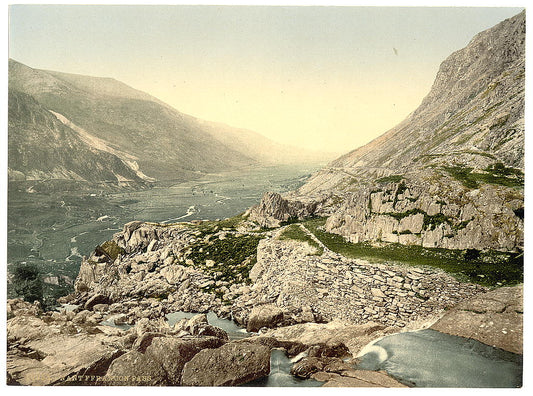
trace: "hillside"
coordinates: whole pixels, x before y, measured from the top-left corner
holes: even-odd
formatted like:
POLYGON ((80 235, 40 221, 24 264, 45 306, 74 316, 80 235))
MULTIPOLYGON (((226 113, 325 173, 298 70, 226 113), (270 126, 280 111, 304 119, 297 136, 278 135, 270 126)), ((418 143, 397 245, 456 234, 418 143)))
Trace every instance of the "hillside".
MULTIPOLYGON (((282 204, 294 216, 305 214, 329 216, 325 226, 327 231, 339 234, 353 242, 393 242, 434 248, 515 250, 523 247, 524 108, 525 46, 525 13, 523 12, 475 36, 465 48, 450 55, 441 65, 432 88, 419 107, 401 123, 373 141, 335 160, 316 174, 297 191, 286 196, 290 201, 282 204)), ((266 200, 253 210, 253 215, 272 225, 288 214, 266 195, 266 200)))
MULTIPOLYGON (((126 166, 146 180, 167 180, 182 181, 194 179, 204 174, 260 164, 289 163, 299 156, 297 151, 275 143, 257 134, 203 121, 182 113, 146 93, 134 89, 114 79, 84 76, 51 71, 33 69, 11 59, 9 65, 9 87, 12 92, 21 92, 58 120, 85 144, 82 152, 72 152, 70 156, 78 158, 88 152, 104 151, 117 157, 126 166), (267 149, 268 154, 260 155, 262 147, 267 149)), ((86 179, 80 175, 74 176, 67 171, 75 165, 71 162, 58 163, 68 172, 56 173, 40 167, 40 162, 27 161, 21 168, 22 158, 31 158, 30 153, 36 150, 46 157, 43 147, 49 148, 47 162, 54 158, 53 150, 67 150, 67 145, 57 139, 40 146, 38 121, 34 122, 30 131, 19 116, 24 117, 18 112, 11 112, 10 117, 10 172, 21 178, 71 178, 86 179), (35 144, 35 148, 29 145, 30 141, 35 144)), ((41 139, 48 139, 45 125, 41 125, 43 132, 41 139)), ((88 162, 96 163, 98 159, 94 158, 88 162)), ((310 156, 314 162, 318 160, 310 156)))

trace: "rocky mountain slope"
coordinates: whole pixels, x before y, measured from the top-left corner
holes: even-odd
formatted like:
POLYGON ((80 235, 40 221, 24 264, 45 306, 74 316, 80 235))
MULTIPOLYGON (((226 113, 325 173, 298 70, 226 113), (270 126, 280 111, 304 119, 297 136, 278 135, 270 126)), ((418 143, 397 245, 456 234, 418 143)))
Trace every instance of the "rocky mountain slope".
MULTIPOLYGON (((452 54, 443 62, 431 90, 422 103, 406 120, 370 143, 339 158, 317 173, 299 190, 284 197, 284 208, 313 204, 316 209, 307 215, 329 216, 325 230, 343 235, 349 241, 395 242, 405 244, 454 249, 474 248, 513 251, 523 248, 523 217, 525 16, 524 12, 474 36, 467 47, 452 54)), ((264 201, 254 209, 253 217, 265 224, 277 224, 291 215, 267 194, 264 201)))
POLYGON ((16 90, 9 90, 9 142, 8 146, 9 166, 9 179, 18 180, 64 179, 127 184, 132 183, 138 185, 144 183, 145 177, 113 152, 86 143, 81 135, 58 119, 55 115, 45 108, 31 96, 16 90))
MULTIPOLYGON (((151 96, 110 78, 100 78, 34 69, 10 59, 9 64, 9 85, 13 98, 17 95, 18 101, 29 100, 53 117, 33 118, 17 109, 15 104, 10 107, 9 120, 10 124, 9 139, 10 155, 9 162, 10 176, 19 179, 36 179, 57 178, 93 180, 100 175, 98 168, 88 166, 82 174, 73 170, 81 168, 75 159, 94 165, 100 161, 99 166, 113 170, 113 162, 122 163, 121 167, 130 168, 129 173, 137 175, 136 179, 153 180, 191 180, 205 173, 222 171, 250 165, 281 162, 286 163, 299 153, 287 157, 288 149, 261 136, 262 144, 273 149, 257 158, 258 149, 253 149, 257 135, 249 132, 243 134, 238 130, 205 122, 180 112, 151 96), (79 140, 74 146, 45 132, 51 122, 58 128, 57 121, 63 124, 62 130, 70 129, 70 138, 79 140), (40 166, 43 161, 47 164, 53 161, 64 171, 51 171, 47 165, 40 166), (70 156, 58 156, 55 151, 69 152, 70 156), (88 153, 98 153, 96 157, 87 157, 88 153), (40 153, 38 158, 33 157, 33 152, 40 153)), ((122 182, 124 172, 114 169, 120 176, 114 179, 122 182)))

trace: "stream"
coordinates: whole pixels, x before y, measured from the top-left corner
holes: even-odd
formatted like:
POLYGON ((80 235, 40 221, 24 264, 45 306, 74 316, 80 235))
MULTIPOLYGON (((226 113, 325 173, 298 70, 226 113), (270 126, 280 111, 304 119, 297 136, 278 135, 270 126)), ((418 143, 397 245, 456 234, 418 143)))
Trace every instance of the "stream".
POLYGON ((361 362, 357 368, 371 370, 384 370, 390 375, 406 385, 417 387, 441 387, 484 388, 513 388, 522 386, 522 356, 487 345, 475 340, 450 335, 429 329, 415 331, 396 334, 385 337, 366 346, 360 353, 361 362))
MULTIPOLYGON (((360 362, 355 369, 378 371, 383 369, 392 377, 411 387, 468 388, 514 388, 522 386, 522 356, 487 345, 475 340, 451 335, 428 329, 390 335, 374 341, 363 348, 358 357, 360 362)), ((268 376, 242 385, 253 387, 320 387, 323 383, 311 379, 303 380, 292 376, 290 372, 293 362, 282 349, 272 349, 270 361, 270 372, 268 376)), ((244 339, 256 333, 249 333, 231 320, 219 318, 214 312, 207 313, 208 323, 226 331, 230 340, 244 339)), ((189 319, 198 314, 179 311, 165 315, 171 327, 181 319, 189 319)), ((101 324, 115 326, 112 322, 106 321, 101 324)))

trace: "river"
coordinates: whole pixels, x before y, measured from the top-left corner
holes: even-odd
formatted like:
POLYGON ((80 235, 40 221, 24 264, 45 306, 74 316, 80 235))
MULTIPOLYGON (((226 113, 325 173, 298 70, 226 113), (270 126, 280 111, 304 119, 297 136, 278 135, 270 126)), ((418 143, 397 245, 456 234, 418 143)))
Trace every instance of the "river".
POLYGON ((155 222, 169 222, 224 218, 235 215, 258 203, 265 191, 285 192, 299 187, 315 171, 324 164, 311 165, 256 167, 206 176, 190 182, 173 184, 157 184, 151 189, 110 193, 96 190, 92 191, 42 193, 36 192, 18 191, 10 185, 8 197, 8 267, 23 262, 35 264, 47 280, 45 294, 59 296, 72 289, 72 280, 76 278, 83 255, 89 255, 97 245, 109 239, 129 221, 137 220, 155 222), (59 280, 60 286, 54 285, 59 280))

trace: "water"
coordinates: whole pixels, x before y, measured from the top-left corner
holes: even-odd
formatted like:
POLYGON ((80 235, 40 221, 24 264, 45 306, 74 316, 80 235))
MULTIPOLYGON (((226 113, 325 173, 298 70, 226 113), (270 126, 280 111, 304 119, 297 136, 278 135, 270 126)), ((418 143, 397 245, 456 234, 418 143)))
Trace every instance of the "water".
POLYGON ((449 335, 430 329, 401 333, 385 337, 363 350, 363 354, 359 368, 371 370, 384 370, 391 376, 408 385, 419 387, 450 387, 473 388, 505 388, 520 387, 522 383, 522 356, 486 345, 475 340, 449 335))
POLYGON ((291 375, 290 372, 293 363, 287 356, 284 350, 273 349, 271 353, 270 364, 270 372, 268 376, 243 385, 243 386, 256 387, 320 387, 323 383, 315 380, 309 379, 306 380, 297 378, 291 375))
MULTIPOLYGON (((286 354, 284 350, 273 349, 271 353, 270 364, 271 368, 268 376, 243 385, 243 386, 262 387, 317 387, 322 385, 322 383, 314 380, 302 380, 291 375, 290 371, 293 364, 286 354)), ((220 328, 226 331, 230 340, 240 339, 251 336, 254 333, 248 333, 231 320, 218 318, 213 312, 208 312, 207 317, 209 324, 220 328)), ((196 313, 180 312, 171 313, 166 315, 169 325, 172 326, 181 319, 189 319, 198 314, 196 313)))
POLYGON ((43 193, 35 192, 29 187, 20 191, 22 184, 11 183, 9 187, 8 202, 8 266, 24 262, 35 264, 44 276, 60 276, 60 286, 47 285, 46 294, 59 296, 67 294, 72 290, 72 283, 77 275, 83 254, 88 256, 97 245, 111 238, 113 234, 121 230, 124 224, 133 220, 156 222, 188 221, 198 219, 213 219, 231 217, 258 203, 263 193, 267 191, 285 192, 299 187, 309 175, 320 167, 316 166, 284 166, 258 167, 212 175, 190 182, 175 184, 160 184, 147 190, 110 193, 99 191, 76 191, 43 193))
MULTIPOLYGON (((212 312, 208 312, 207 317, 208 323, 213 326, 218 327, 225 331, 227 333, 230 340, 240 339, 248 337, 253 333, 249 333, 244 329, 238 326, 234 321, 227 319, 219 318, 216 314, 212 312)), ((199 314, 187 312, 180 311, 172 313, 166 315, 167 320, 170 326, 172 326, 176 323, 182 319, 189 319, 199 314)))

